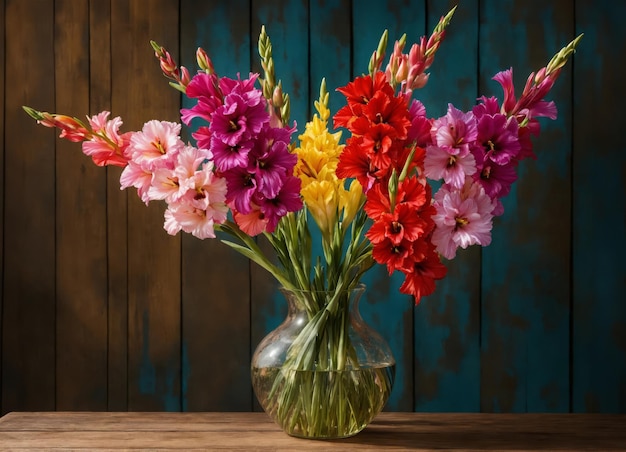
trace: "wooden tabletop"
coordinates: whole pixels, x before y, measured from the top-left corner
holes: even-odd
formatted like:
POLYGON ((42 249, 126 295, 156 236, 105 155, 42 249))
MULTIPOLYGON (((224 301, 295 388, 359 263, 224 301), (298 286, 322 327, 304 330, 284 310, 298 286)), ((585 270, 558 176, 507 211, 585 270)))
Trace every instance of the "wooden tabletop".
POLYGON ((147 450, 169 451, 174 450, 196 451, 203 450, 363 450, 367 449, 388 450, 503 450, 507 451, 536 450, 626 450, 626 415, 594 414, 479 414, 381 413, 370 426, 356 436, 349 439, 330 441, 296 439, 285 434, 263 413, 168 413, 62 412, 13 412, 0 418, 0 451, 85 450, 96 451, 147 450))

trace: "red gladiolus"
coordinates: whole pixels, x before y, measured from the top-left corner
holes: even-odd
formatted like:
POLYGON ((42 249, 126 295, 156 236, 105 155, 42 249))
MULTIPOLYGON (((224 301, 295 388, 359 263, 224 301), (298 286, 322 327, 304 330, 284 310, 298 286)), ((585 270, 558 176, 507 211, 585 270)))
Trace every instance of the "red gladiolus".
MULTIPOLYGON (((435 289, 435 281, 444 278, 448 270, 442 263, 432 244, 423 241, 421 242, 416 242, 418 247, 426 248, 423 252, 424 257, 420 260, 415 260, 410 271, 405 272, 405 279, 400 288, 400 292, 415 297, 415 304, 418 305, 422 297, 432 294, 435 289)), ((421 253, 414 249, 412 257, 418 257, 421 253)))

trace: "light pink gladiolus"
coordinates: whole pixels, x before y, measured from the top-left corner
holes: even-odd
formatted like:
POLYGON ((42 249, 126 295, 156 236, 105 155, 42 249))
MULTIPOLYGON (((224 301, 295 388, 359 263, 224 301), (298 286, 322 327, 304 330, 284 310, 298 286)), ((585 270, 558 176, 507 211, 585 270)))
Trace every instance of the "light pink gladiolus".
POLYGON ((435 205, 437 212, 433 217, 436 227, 432 236, 432 243, 437 247, 437 251, 447 259, 453 259, 456 255, 456 251, 459 246, 464 249, 471 245, 477 244, 485 247, 491 243, 491 233, 494 204, 480 185, 468 179, 462 191, 451 190, 446 185, 442 186, 435 195, 435 205))
POLYGON ((152 172, 146 170, 141 166, 133 161, 129 161, 127 166, 124 169, 120 177, 120 189, 123 190, 131 186, 136 188, 138 195, 143 202, 147 205, 151 199, 148 194, 152 179, 152 172))
POLYGON ((450 148, 434 146, 427 146, 424 164, 425 176, 433 180, 443 179, 443 181, 456 189, 461 189, 465 183, 466 176, 471 176, 477 172, 475 157, 470 152, 464 155, 452 153, 450 148))
POLYGON ((181 128, 181 124, 165 121, 152 120, 145 123, 141 132, 135 132, 131 137, 128 152, 136 163, 143 165, 150 169, 155 169, 162 166, 173 167, 177 153, 183 148, 184 144, 179 136, 181 128))

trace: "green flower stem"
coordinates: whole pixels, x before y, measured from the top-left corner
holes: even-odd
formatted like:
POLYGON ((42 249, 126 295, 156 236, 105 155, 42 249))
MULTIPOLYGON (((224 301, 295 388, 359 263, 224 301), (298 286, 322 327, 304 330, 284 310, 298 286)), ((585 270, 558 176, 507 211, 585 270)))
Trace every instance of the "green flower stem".
POLYGON ((305 436, 319 437, 347 435, 361 429, 373 408, 380 405, 381 392, 391 388, 381 388, 381 381, 387 380, 376 373, 380 369, 361 369, 354 346, 349 335, 351 294, 358 284, 362 276, 374 263, 371 254, 371 245, 363 235, 368 216, 361 209, 354 217, 348 233, 338 221, 330 233, 322 236, 322 258, 311 264, 312 251, 311 238, 307 223, 307 210, 303 210, 283 217, 272 234, 265 235, 275 252, 275 258, 270 259, 254 239, 242 232, 236 224, 230 221, 218 226, 218 230, 234 237, 235 241, 221 240, 226 244, 267 270, 294 298, 293 302, 307 315, 307 321, 290 346, 280 369, 262 369, 271 373, 265 409, 286 431, 305 436))
POLYGON ((251 237, 241 231, 237 225, 229 220, 224 223, 216 226, 215 229, 229 234, 240 240, 245 245, 241 245, 227 240, 222 239, 221 242, 227 245, 253 261, 269 272, 281 284, 286 288, 291 289, 297 289, 286 276, 284 271, 282 271, 269 260, 261 249, 251 237))

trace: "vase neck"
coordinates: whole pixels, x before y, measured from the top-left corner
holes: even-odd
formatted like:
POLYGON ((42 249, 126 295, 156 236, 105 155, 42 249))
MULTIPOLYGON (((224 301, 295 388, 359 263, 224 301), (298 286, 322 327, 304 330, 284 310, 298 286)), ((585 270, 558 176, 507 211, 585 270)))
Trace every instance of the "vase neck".
POLYGON ((365 290, 364 285, 360 285, 355 288, 350 290, 332 291, 320 291, 294 290, 283 288, 280 289, 288 303, 289 315, 295 315, 301 312, 306 312, 311 317, 323 310, 329 311, 330 315, 343 314, 350 312, 350 315, 360 319, 359 308, 360 299, 365 290))

